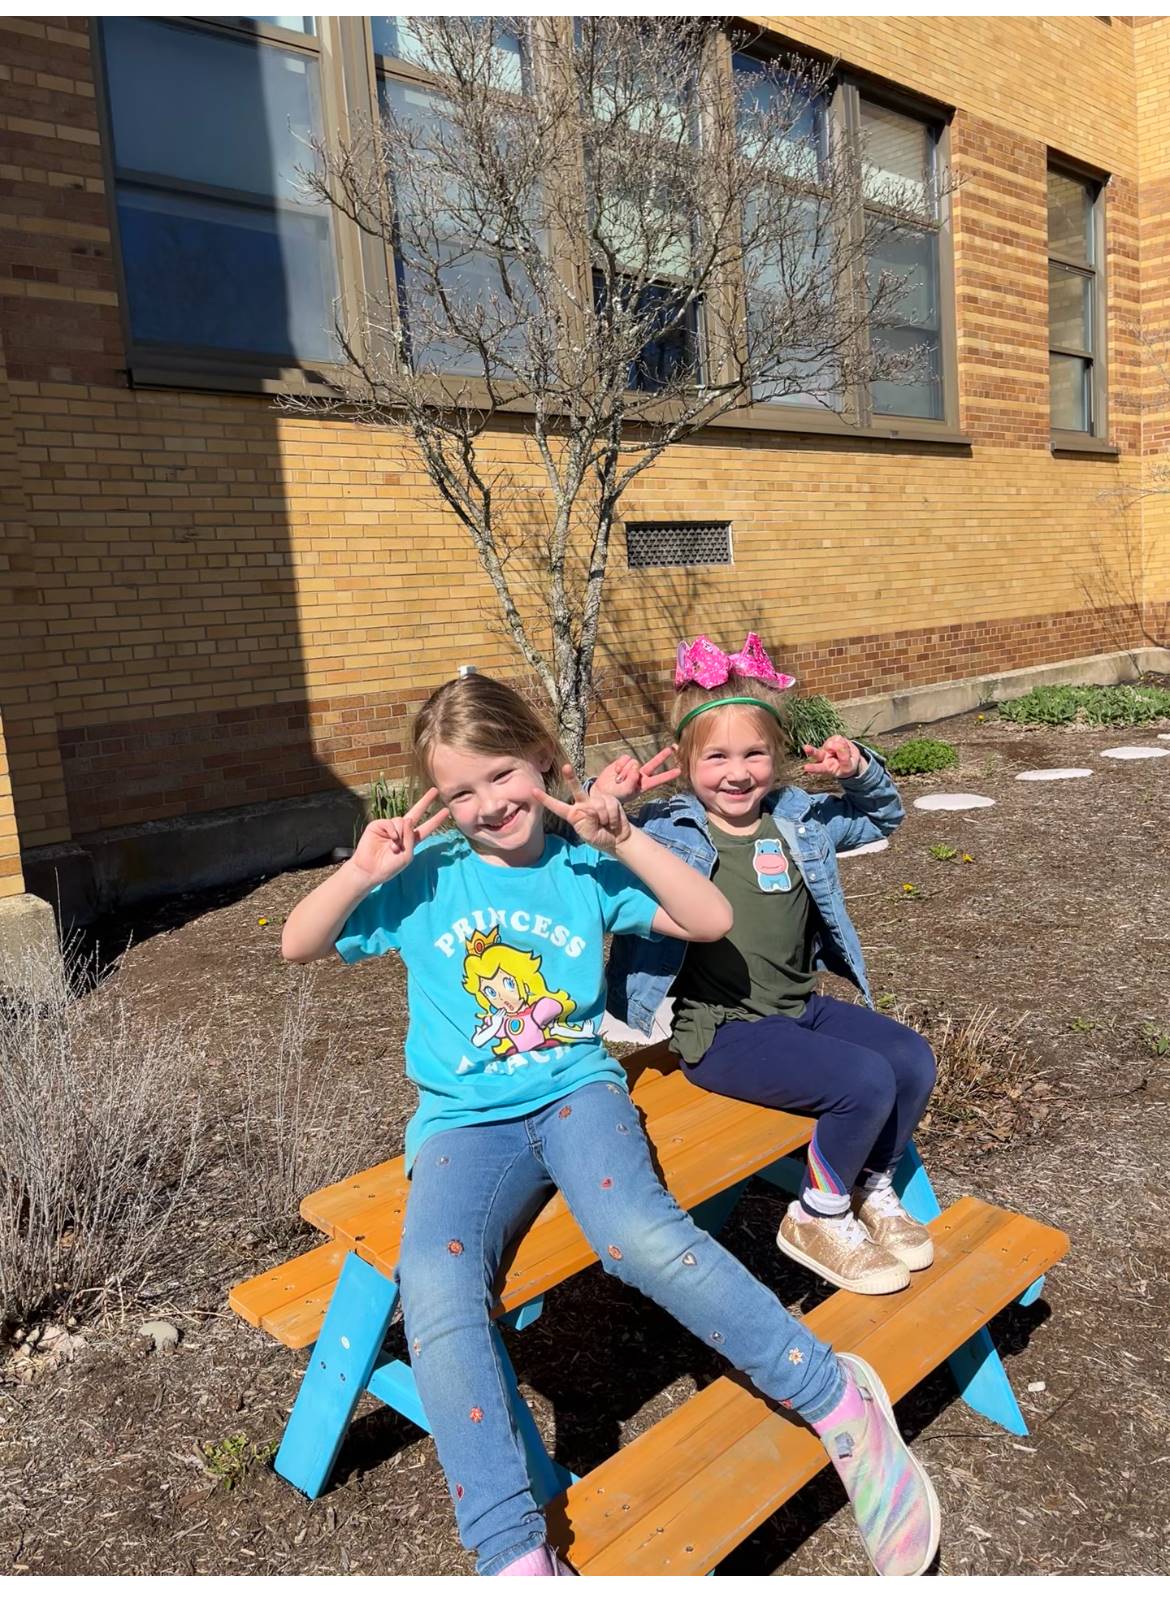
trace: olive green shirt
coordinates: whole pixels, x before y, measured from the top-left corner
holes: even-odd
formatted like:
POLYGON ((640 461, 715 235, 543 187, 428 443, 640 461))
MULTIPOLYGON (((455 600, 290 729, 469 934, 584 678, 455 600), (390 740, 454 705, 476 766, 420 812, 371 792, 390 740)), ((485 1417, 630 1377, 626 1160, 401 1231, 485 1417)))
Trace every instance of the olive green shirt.
POLYGON ((734 836, 712 824, 709 831, 718 856, 711 876, 732 906, 734 922, 730 933, 716 943, 691 943, 672 991, 677 999, 671 1044, 687 1063, 695 1064, 712 1044, 717 1027, 726 1020, 750 1020, 777 1014, 800 1016, 814 987, 813 948, 816 916, 805 883, 771 816, 763 816, 754 834, 734 836))

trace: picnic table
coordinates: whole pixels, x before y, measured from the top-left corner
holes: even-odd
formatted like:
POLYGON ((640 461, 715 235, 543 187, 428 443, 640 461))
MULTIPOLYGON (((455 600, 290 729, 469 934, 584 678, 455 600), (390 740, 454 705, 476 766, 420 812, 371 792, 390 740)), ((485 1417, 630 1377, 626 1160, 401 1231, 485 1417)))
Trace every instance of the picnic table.
MULTIPOLYGON (((549 1456, 518 1386, 499 1330, 497 1343, 537 1501, 545 1505, 551 1541, 583 1574, 705 1574, 828 1461, 815 1436, 774 1408, 734 1372, 712 1383, 580 1480, 549 1456)), ((275 1463, 277 1472, 311 1498, 323 1491, 358 1401, 366 1391, 429 1431, 409 1366, 384 1348, 397 1300, 395 1270, 408 1188, 401 1156, 310 1194, 300 1211, 329 1241, 234 1288, 229 1302, 236 1313, 292 1349, 313 1348, 275 1463)), ((836 1347, 862 1355, 877 1369, 895 1401, 946 1359, 969 1407, 1019 1436, 1028 1429, 986 1325, 1011 1301, 1030 1302, 1040 1294, 1045 1271, 1067 1251, 1068 1239, 1052 1227, 968 1197, 941 1212, 921 1160, 911 1146, 894 1179, 904 1205, 933 1232, 936 1260, 900 1293, 874 1298, 838 1290, 805 1317, 810 1329, 836 1347)), ((813 1120, 703 1092, 688 1080, 666 1045, 654 1045, 623 1060, 663 1181, 699 1224, 717 1234, 753 1175, 797 1191, 813 1120)), ((559 1193, 514 1243, 502 1264, 495 1315, 519 1331, 539 1317, 545 1294, 597 1260, 559 1193)))

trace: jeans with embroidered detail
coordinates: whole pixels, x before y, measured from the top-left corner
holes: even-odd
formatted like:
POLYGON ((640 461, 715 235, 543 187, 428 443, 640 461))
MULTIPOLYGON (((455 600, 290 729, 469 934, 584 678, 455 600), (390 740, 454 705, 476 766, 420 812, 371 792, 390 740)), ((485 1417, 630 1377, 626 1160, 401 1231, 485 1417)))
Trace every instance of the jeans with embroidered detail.
POLYGON ((658 1181, 636 1109, 624 1089, 594 1082, 522 1119, 471 1125, 435 1134, 419 1150, 412 1176, 399 1268, 406 1335, 418 1389, 450 1491, 462 1544, 476 1550, 478 1573, 490 1576, 544 1540, 544 1519, 531 1494, 523 1446, 516 1428, 489 1323, 504 1248, 558 1187, 605 1269, 647 1295, 751 1378, 758 1389, 812 1424, 830 1412, 844 1391, 844 1376, 832 1351, 789 1314, 771 1292, 680 1208, 658 1181))

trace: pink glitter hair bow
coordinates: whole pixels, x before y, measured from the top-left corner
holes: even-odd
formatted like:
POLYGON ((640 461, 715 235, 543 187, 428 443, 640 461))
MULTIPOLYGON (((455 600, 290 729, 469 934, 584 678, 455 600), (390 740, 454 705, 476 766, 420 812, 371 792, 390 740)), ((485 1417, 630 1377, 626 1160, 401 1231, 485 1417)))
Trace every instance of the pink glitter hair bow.
POLYGON ((775 669, 757 634, 749 632, 740 651, 728 655, 703 634, 690 643, 683 642, 678 645, 675 674, 675 688, 681 688, 692 682, 709 689, 720 686, 733 676, 751 677, 783 690, 794 686, 796 679, 775 669))

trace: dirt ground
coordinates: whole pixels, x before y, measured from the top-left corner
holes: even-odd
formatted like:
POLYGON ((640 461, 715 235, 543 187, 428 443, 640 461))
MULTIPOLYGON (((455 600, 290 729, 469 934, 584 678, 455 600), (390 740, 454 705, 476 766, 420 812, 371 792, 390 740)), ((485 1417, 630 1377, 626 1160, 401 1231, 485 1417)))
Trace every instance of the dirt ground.
MULTIPOLYGON (((1099 752, 1117 744, 1156 744, 1158 730, 1026 729, 971 715, 923 730, 959 745, 959 770, 902 781, 908 816, 886 852, 842 861, 841 869, 876 994, 961 1020, 990 1005, 1026 1052, 1029 1104, 1006 1138, 993 1117, 956 1127, 936 1117, 920 1143, 943 1205, 968 1191, 1066 1229, 1072 1248, 1033 1307, 1006 1311, 992 1327, 1031 1432, 1014 1439, 962 1406, 944 1368, 898 1406, 902 1425, 936 1481, 943 1509, 942 1573, 1165 1574, 1170 1513, 1170 1182, 1170 1053, 1157 1052, 1170 1029, 1169 761, 1110 762, 1099 752), (984 792, 997 806, 961 814, 919 812, 910 800, 943 789, 984 792), (1015 782, 1016 771, 1039 765, 1090 765, 1093 778, 1052 784, 1015 782), (951 861, 931 857, 937 843, 959 851, 951 861)), ((469 1574, 429 1438, 366 1399, 327 1492, 309 1503, 267 1468, 305 1363, 226 1311, 228 1287, 272 1263, 272 1251, 222 1206, 212 1151, 175 1225, 169 1261, 140 1302, 87 1327, 76 1358, 23 1383, 0 1362, 0 1573, 469 1574), (231 1441, 254 1459, 231 1490, 207 1476, 200 1445, 231 1441), (182 1333, 171 1352, 152 1352, 137 1328, 160 1314, 182 1333)), ((659 1311, 594 1268, 552 1294, 541 1321, 510 1341, 517 1373, 554 1455, 580 1474, 720 1372, 720 1362, 659 1311)), ((295 976, 277 958, 282 916, 321 875, 320 868, 181 900, 98 930, 107 957, 135 941, 106 977, 142 1014, 204 1010, 226 993, 256 1031, 273 1025, 295 976)), ((369 1095, 372 1138, 394 1153, 414 1101, 401 1073, 402 979, 394 959, 320 970, 319 1004, 346 1003, 344 1067, 357 1095, 369 1095)), ((835 1478, 827 1470, 725 1562, 723 1574, 864 1574, 868 1568, 835 1478)), ((773 1247, 783 1199, 753 1183, 723 1238, 794 1310, 817 1301, 810 1279, 773 1247)), ((211 1093, 233 1042, 226 1035, 207 1065, 211 1093)))

